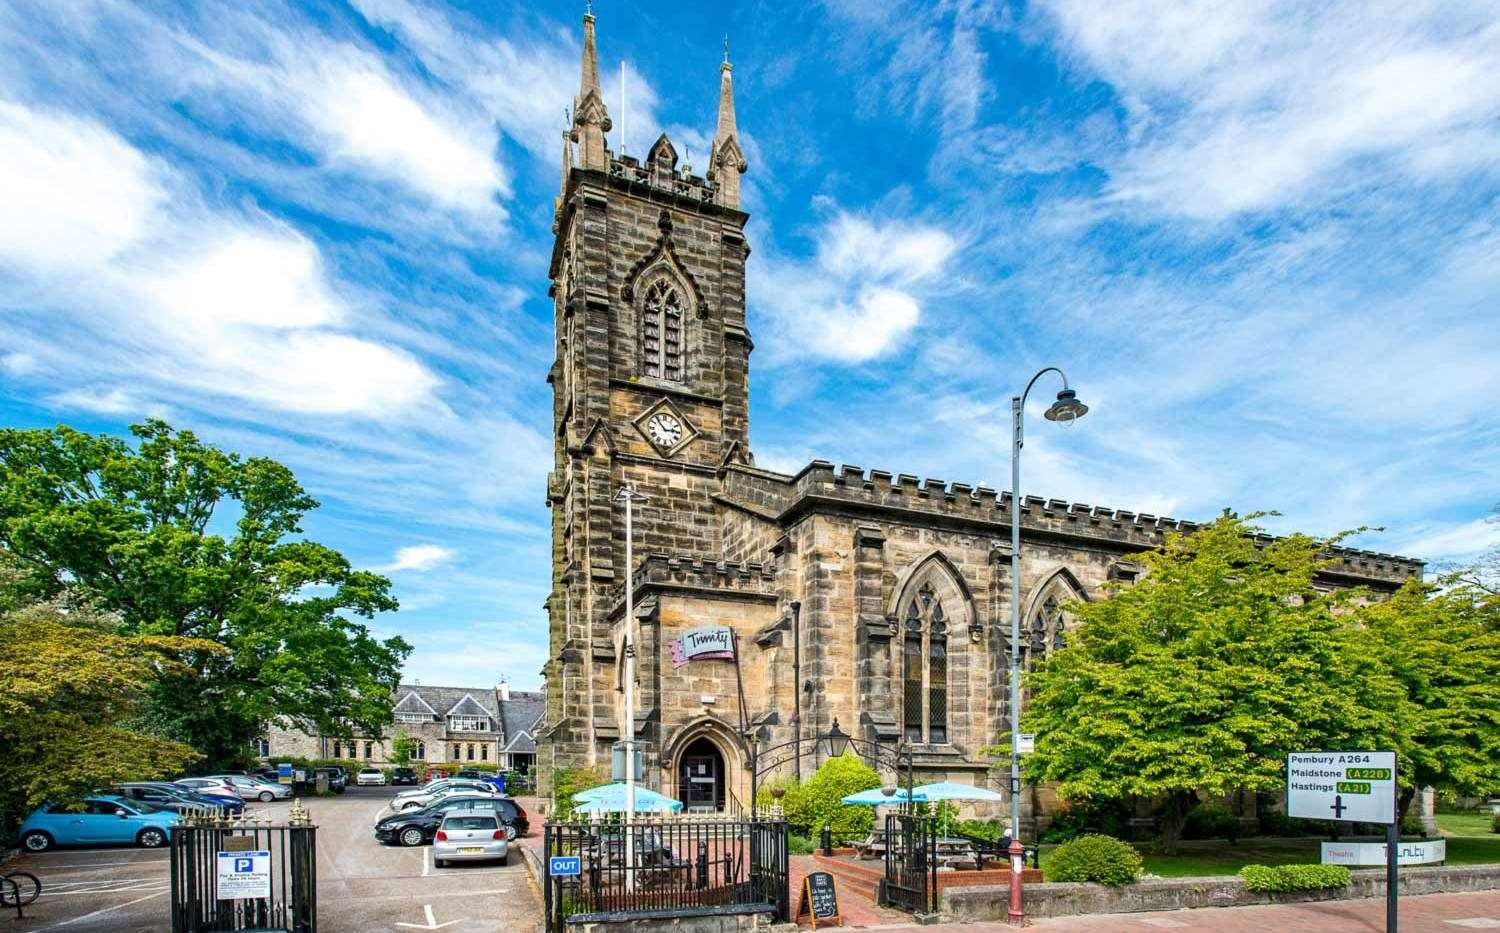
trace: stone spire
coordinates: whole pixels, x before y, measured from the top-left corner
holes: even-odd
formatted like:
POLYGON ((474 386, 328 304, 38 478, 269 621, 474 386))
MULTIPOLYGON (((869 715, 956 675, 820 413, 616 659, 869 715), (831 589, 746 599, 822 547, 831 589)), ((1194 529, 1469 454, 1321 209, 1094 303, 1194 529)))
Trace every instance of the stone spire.
POLYGON ((554 217, 554 233, 555 231, 556 223, 561 214, 570 173, 573 166, 572 133, 566 130, 561 133, 562 139, 561 176, 559 193, 555 200, 554 217))
POLYGON ((732 66, 728 59, 728 45, 726 37, 724 60, 721 65, 721 75, 717 124, 709 159, 708 178, 716 182, 717 188, 715 199, 718 203, 737 209, 739 205, 739 177, 748 167, 739 144, 732 88, 732 66))
POLYGON ((579 163, 585 168, 602 170, 607 167, 604 134, 612 128, 600 85, 593 13, 586 13, 583 22, 583 52, 580 94, 575 98, 572 139, 579 144, 579 163))

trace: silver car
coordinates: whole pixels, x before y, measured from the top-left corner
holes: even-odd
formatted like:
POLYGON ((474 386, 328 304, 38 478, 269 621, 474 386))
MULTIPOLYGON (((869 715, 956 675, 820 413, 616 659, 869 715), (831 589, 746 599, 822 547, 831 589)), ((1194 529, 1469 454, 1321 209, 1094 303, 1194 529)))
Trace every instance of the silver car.
POLYGON ((292 796, 291 786, 271 783, 244 775, 210 775, 209 780, 221 781, 229 786, 244 800, 258 800, 262 802, 269 802, 279 799, 286 799, 292 796))
POLYGON ((495 815, 472 813, 447 815, 433 838, 432 849, 434 864, 439 868, 451 861, 468 860, 499 860, 508 862, 511 841, 514 839, 514 828, 500 823, 495 815))

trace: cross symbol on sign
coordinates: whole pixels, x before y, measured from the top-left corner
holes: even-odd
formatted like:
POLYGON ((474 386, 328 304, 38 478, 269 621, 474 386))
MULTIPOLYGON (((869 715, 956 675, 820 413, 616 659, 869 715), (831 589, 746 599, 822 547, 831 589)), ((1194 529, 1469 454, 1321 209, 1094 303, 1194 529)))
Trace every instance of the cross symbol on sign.
POLYGON ((1334 811, 1336 819, 1341 818, 1343 811, 1348 808, 1342 803, 1341 795, 1336 795, 1335 802, 1330 808, 1334 811))

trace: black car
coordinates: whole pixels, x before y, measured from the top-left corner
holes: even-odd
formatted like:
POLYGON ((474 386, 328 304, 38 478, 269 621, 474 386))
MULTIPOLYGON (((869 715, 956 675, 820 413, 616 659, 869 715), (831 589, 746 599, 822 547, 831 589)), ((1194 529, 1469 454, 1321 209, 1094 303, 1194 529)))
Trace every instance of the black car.
POLYGON ((375 837, 383 843, 410 846, 430 844, 444 817, 455 811, 469 811, 492 812, 500 818, 501 822, 515 827, 517 836, 526 836, 529 830, 528 817, 524 810, 511 799, 484 795, 446 797, 428 807, 389 815, 378 820, 374 828, 375 837))
POLYGON ((407 767, 397 767, 392 770, 390 784, 393 785, 411 785, 415 786, 418 782, 418 778, 414 769, 407 767))
POLYGON ((346 791, 348 779, 347 774, 341 766, 327 766, 315 768, 315 776, 320 775, 327 777, 328 789, 340 795, 346 791))

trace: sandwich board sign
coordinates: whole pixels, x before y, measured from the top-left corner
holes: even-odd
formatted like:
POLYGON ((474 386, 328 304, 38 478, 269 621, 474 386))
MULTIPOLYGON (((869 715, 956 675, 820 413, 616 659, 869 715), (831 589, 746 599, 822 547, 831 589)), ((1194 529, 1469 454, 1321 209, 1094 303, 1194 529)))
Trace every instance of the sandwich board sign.
POLYGON ((1397 758, 1393 751, 1325 751, 1292 753, 1287 755, 1286 812, 1288 817, 1381 824, 1387 829, 1384 851, 1386 865, 1387 933, 1398 933, 1398 855, 1401 847, 1397 822, 1397 758))
POLYGON ((1396 802, 1396 757, 1395 752, 1339 752, 1293 753, 1288 755, 1286 812, 1289 817, 1359 822, 1388 825, 1395 822, 1396 802))

